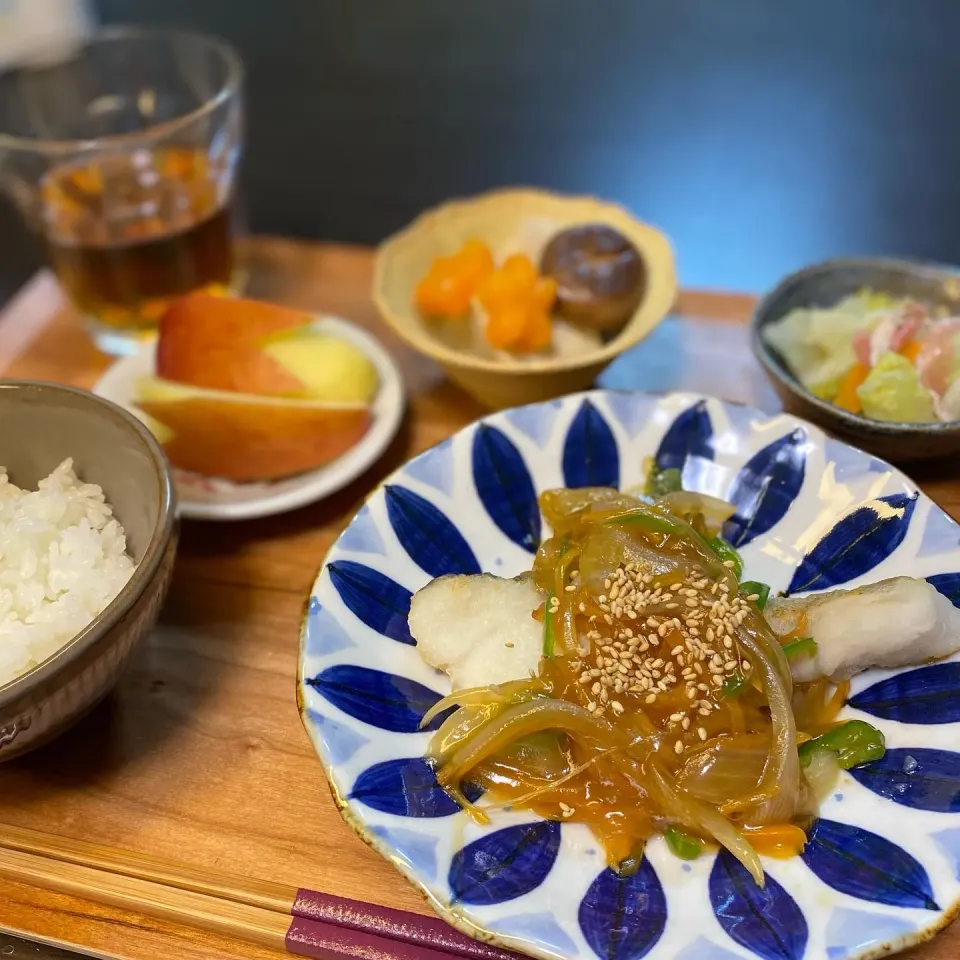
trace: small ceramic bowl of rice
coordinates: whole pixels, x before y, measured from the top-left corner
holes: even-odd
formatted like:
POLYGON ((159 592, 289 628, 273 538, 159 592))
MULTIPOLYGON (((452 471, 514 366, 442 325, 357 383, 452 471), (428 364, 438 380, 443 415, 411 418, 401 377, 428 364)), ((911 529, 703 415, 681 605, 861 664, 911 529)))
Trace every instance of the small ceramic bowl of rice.
POLYGON ((137 419, 116 405, 85 391, 48 383, 0 380, 0 761, 22 754, 58 735, 101 700, 113 688, 138 641, 154 626, 169 583, 177 542, 174 494, 166 459, 152 435, 137 419))

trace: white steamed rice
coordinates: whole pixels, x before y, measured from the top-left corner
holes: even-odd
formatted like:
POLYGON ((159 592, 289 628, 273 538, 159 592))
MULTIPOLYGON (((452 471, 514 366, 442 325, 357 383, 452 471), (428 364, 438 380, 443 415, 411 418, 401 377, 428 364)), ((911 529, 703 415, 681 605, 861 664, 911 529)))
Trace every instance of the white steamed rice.
POLYGON ((98 485, 80 483, 73 469, 73 460, 67 459, 33 491, 23 491, 9 481, 6 468, 0 465, 0 685, 38 665, 77 634, 114 599, 131 576, 136 566, 126 552, 125 534, 98 485))

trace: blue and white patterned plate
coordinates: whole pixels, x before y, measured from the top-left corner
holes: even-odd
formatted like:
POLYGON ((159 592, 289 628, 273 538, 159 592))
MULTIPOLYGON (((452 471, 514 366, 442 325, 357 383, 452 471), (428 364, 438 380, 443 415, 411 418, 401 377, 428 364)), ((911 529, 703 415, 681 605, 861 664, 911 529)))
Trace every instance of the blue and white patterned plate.
POLYGON ((847 774, 824 805, 801 858, 765 861, 767 884, 761 891, 726 853, 684 864, 654 839, 637 875, 623 880, 605 867, 602 850, 583 825, 538 820, 529 813, 503 813, 486 829, 472 824, 438 787, 421 757, 430 734, 417 731, 422 714, 448 689, 446 678, 421 662, 407 629, 411 594, 439 574, 489 571, 509 577, 528 569, 543 531, 535 493, 554 486, 638 485, 646 456, 682 470, 685 487, 732 500, 739 510, 725 533, 742 551, 748 577, 796 591, 855 586, 895 575, 923 576, 960 605, 960 528, 899 472, 789 415, 774 416, 691 394, 652 395, 598 391, 491 415, 409 462, 375 491, 333 547, 315 583, 302 630, 299 691, 303 719, 347 822, 424 892, 443 917, 470 934, 537 956, 581 960, 722 960, 756 956, 773 960, 865 958, 884 955, 934 935, 960 905, 960 659, 900 671, 872 672, 855 678, 845 716, 863 716, 883 730, 889 749, 883 760, 847 774))

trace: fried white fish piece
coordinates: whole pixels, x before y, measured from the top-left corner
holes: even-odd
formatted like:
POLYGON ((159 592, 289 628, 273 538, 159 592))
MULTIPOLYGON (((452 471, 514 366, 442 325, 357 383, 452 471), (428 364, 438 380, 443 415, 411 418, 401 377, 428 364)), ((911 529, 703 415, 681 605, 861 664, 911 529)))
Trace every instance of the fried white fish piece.
POLYGON ((794 679, 803 682, 825 676, 837 682, 872 667, 894 668, 944 657, 960 649, 960 611, 924 579, 897 577, 850 590, 837 590, 796 598, 771 598, 764 611, 765 619, 778 636, 796 635, 805 614, 807 622, 800 632, 813 637, 817 645, 816 654, 795 658, 790 662, 794 679))
POLYGON ((453 690, 494 684, 525 678, 537 671, 542 649, 543 625, 531 616, 545 598, 528 575, 510 581, 488 574, 473 575, 448 575, 434 580, 415 594, 411 602, 408 623, 419 653, 428 664, 450 675, 453 690))

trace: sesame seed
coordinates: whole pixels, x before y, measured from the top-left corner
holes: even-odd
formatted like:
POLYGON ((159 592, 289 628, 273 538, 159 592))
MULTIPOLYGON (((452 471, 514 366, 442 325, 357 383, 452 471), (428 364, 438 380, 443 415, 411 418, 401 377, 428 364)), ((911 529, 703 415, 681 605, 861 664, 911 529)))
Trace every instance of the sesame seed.
POLYGON ((687 607, 695 607, 699 606, 699 601, 692 598, 688 598, 685 602, 687 607))
POLYGON ((619 715, 624 712, 624 708, 619 701, 614 700, 610 704, 615 713, 619 715))
POLYGON ((599 695, 601 688, 601 683, 598 681, 593 684, 591 688, 591 692, 595 695, 599 695))
POLYGON ((731 638, 727 637, 723 641, 723 647, 728 650, 733 648, 733 642, 731 638))
POLYGON ((569 593, 575 592, 578 587, 574 584, 569 584, 564 587, 565 591, 569 593))
POLYGON ((585 603, 581 602, 580 604, 579 602, 579 612, 581 613, 585 613, 586 609, 585 603))
POLYGON ((717 674, 713 676, 713 681, 714 685, 719 687, 723 685, 724 680, 723 675, 717 674))
POLYGON ((670 602, 672 603, 667 603, 665 606, 666 609, 675 609, 679 607, 679 604, 675 602, 670 602))
POLYGON ((700 739, 704 742, 707 738, 707 732, 705 728, 701 726, 697 729, 697 733, 700 739))
POLYGON ((653 703, 656 699, 656 694, 649 694, 645 699, 645 703, 649 704, 653 703))
POLYGON ((711 711, 709 706, 704 706, 699 708, 698 713, 703 716, 708 716, 711 711))
POLYGON ((682 721, 683 717, 683 713, 675 713, 669 716, 670 721, 674 723, 678 723, 682 721))
POLYGON ((597 705, 594 701, 590 701, 587 705, 587 710, 592 713, 597 709, 597 705))
POLYGON ((677 740, 675 743, 674 749, 677 754, 681 754, 683 751, 683 744, 681 740, 677 740))
POLYGON ((744 661, 742 665, 742 669, 745 673, 751 671, 752 667, 749 661, 744 661))
POLYGON ((688 730, 691 724, 689 717, 684 716, 681 722, 681 725, 684 730, 688 730))
POLYGON ((678 582, 671 585, 670 589, 674 591, 680 591, 683 586, 682 582, 678 582))
POLYGON ((750 595, 746 598, 748 601, 755 602, 760 599, 759 598, 759 594, 754 593, 750 595))
POLYGON ((733 569, 736 563, 732 560, 723 561, 723 566, 729 569, 733 569))
POLYGON ((687 687, 686 692, 686 696, 690 699, 694 699, 696 696, 696 687, 687 687))
POLYGON ((515 644, 514 643, 513 641, 506 641, 503 645, 507 648, 513 648, 515 644))

